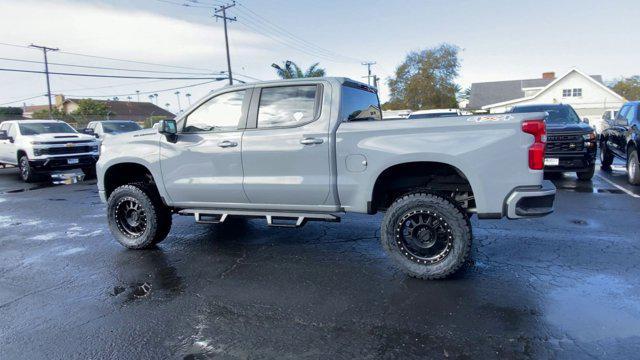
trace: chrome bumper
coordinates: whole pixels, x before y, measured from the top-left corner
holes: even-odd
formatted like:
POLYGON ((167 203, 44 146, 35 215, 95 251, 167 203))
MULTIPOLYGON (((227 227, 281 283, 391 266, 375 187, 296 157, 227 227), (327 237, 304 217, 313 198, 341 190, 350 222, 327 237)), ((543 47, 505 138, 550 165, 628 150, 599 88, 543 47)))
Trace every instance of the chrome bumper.
POLYGON ((554 205, 556 189, 552 182, 548 180, 544 180, 541 186, 537 187, 521 187, 514 189, 505 201, 505 213, 509 219, 514 219, 532 217, 540 217, 554 212, 554 205))

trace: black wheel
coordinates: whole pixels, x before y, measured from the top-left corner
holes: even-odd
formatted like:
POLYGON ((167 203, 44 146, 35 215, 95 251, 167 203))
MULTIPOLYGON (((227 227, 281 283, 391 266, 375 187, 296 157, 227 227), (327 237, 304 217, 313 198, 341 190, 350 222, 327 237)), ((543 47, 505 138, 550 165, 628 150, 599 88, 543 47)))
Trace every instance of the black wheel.
POLYGON ((628 182, 633 185, 640 185, 640 165, 636 149, 630 149, 627 159, 627 168, 628 182))
POLYGON ((149 185, 141 184, 130 184, 117 187, 109 197, 107 206, 109 227, 116 240, 129 249, 142 249, 152 247, 163 240, 168 234, 171 226, 172 216, 170 209, 163 204, 156 190, 149 185))
POLYGON ((25 182, 30 183, 35 181, 36 180, 36 176, 31 166, 30 165, 28 157, 26 155, 22 155, 19 160, 19 172, 21 179, 25 182))
POLYGON ((420 192, 416 192, 403 196, 395 201, 386 212, 381 229, 381 239, 382 245, 386 252, 400 267, 409 276, 425 279, 437 279, 444 278, 453 274, 464 264, 470 252, 471 240, 471 225, 469 219, 455 203, 438 195, 420 192))
POLYGON ((576 173, 579 180, 584 181, 588 181, 592 179, 594 175, 595 171, 595 165, 593 165, 589 170, 576 173))
POLYGON ((601 168, 604 170, 611 170, 611 166, 613 162, 614 158, 612 152, 607 148, 605 140, 600 145, 600 152, 601 168))

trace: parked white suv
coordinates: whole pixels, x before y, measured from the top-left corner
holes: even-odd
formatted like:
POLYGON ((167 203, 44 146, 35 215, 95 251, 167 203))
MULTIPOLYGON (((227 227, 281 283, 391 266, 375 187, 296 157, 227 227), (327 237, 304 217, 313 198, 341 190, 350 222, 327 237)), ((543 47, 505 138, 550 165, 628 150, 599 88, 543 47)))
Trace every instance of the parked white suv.
POLYGON ((136 122, 129 120, 107 120, 103 121, 95 121, 89 122, 86 128, 82 130, 83 133, 94 136, 99 139, 104 139, 105 136, 115 135, 128 132, 135 131, 143 129, 136 122))
POLYGON ((46 174, 58 170, 81 168, 87 174, 93 174, 99 154, 99 143, 93 136, 81 134, 65 122, 56 120, 13 120, 0 123, 0 163, 14 165, 20 167, 20 176, 26 182, 32 182, 41 174, 46 174))

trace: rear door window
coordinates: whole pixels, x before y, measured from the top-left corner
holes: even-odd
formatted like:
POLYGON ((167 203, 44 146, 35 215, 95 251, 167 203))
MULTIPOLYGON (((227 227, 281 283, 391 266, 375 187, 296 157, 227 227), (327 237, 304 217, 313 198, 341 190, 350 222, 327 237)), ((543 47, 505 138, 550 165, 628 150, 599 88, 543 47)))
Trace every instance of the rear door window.
POLYGON ((264 88, 261 91, 258 110, 257 128, 263 128, 284 127, 299 126, 314 121, 317 117, 319 113, 319 96, 320 94, 318 85, 301 85, 299 86, 288 86, 264 88))
POLYGON ((377 94, 374 90, 355 84, 352 86, 344 84, 342 88, 342 96, 340 116, 340 121, 361 121, 382 120, 379 101, 377 94))

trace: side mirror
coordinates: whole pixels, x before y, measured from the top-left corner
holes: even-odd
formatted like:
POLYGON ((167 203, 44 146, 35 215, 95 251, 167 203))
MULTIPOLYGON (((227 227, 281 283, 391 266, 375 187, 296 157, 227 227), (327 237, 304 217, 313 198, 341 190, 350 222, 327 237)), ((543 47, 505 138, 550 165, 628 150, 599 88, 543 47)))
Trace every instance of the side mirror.
POLYGON ((82 133, 89 135, 93 135, 95 134, 94 129, 88 128, 86 128, 82 130, 82 133))
POLYGON ((167 140, 171 142, 175 142, 177 139, 177 124, 175 120, 171 119, 166 119, 168 120, 161 120, 158 124, 158 132, 166 136, 167 140))
POLYGON ((9 137, 6 130, 0 130, 0 140, 9 140, 9 137))
POLYGON ((590 124, 589 119, 585 117, 585 118, 582 119, 582 122, 586 124, 590 124))

